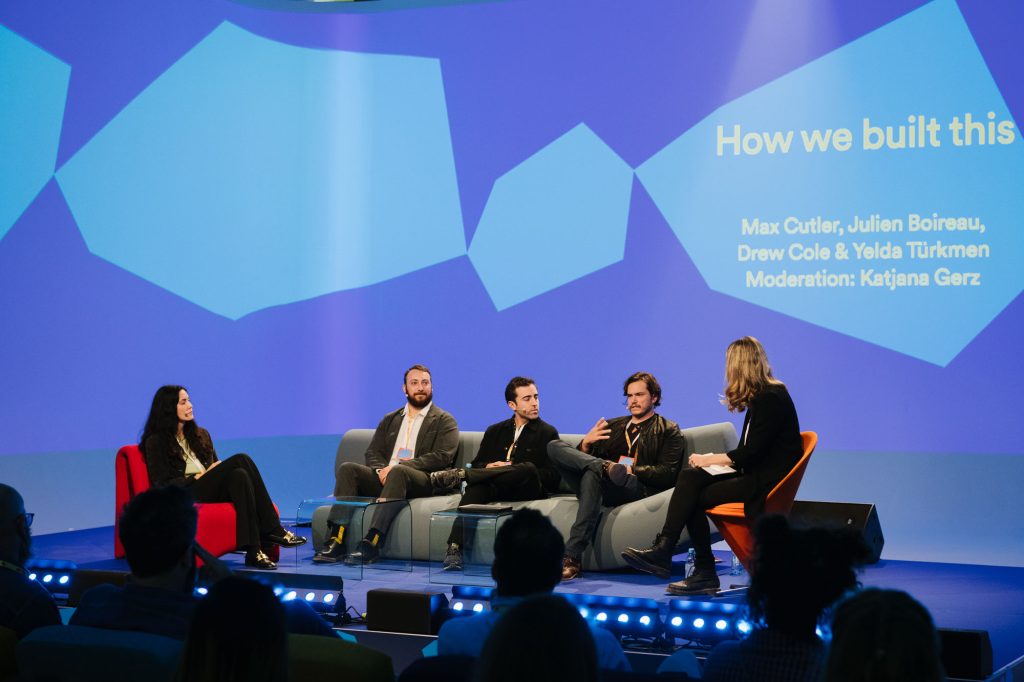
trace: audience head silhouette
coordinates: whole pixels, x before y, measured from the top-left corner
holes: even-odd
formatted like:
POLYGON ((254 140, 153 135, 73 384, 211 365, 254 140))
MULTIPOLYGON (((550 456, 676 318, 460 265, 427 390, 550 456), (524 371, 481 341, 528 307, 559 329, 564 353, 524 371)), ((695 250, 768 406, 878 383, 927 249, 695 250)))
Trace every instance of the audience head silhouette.
POLYGON ((834 610, 832 626, 833 639, 826 668, 826 680, 833 682, 938 682, 946 678, 940 661, 938 636, 931 617, 925 607, 903 591, 870 588, 850 596, 838 604, 834 610))
POLYGON ((496 582, 497 593, 501 596, 512 597, 551 592, 561 579, 562 561, 564 542, 561 535, 546 516, 534 509, 519 509, 500 528, 494 541, 494 560, 492 566, 492 575, 496 582))
POLYGON ((125 549, 126 557, 133 576, 144 581, 172 581, 190 590, 194 563, 192 549, 197 527, 197 515, 192 496, 184 489, 176 485, 149 489, 133 498, 126 506, 119 523, 119 537, 125 549))
POLYGON ((476 679, 480 682, 590 682, 598 679, 597 653, 593 637, 589 628, 575 607, 559 595, 536 595, 520 602, 501 617, 488 637, 478 662, 476 679))
POLYGON ((23 568, 30 555, 31 539, 28 516, 25 511, 23 499, 16 489, 6 484, 0 484, 0 558, 23 568))
POLYGON ((281 682, 287 679, 287 645, 285 608, 270 587, 249 579, 232 576, 217 582, 197 605, 179 665, 178 680, 192 682, 281 682))
POLYGON ((845 593, 858 585, 855 569, 867 559, 867 549, 859 535, 851 529, 812 528, 804 529, 792 528, 784 516, 770 515, 762 518, 755 529, 755 554, 751 571, 751 581, 747 596, 752 619, 768 628, 796 636, 812 636, 824 611, 845 593))

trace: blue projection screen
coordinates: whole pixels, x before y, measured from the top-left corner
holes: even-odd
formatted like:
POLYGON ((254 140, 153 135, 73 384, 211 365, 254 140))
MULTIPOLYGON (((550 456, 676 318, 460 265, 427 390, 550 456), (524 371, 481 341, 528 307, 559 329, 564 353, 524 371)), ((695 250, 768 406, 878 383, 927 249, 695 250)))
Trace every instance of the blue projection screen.
POLYGON ((138 437, 153 390, 162 383, 185 383, 223 455, 244 448, 273 473, 271 491, 283 508, 331 490, 334 442, 345 429, 371 426, 402 402, 401 373, 415 361, 432 367, 436 401, 472 431, 504 418, 503 386, 516 373, 537 378, 546 419, 568 434, 622 412, 621 379, 640 368, 655 373, 665 389, 663 413, 687 426, 739 418, 720 406, 725 346, 740 335, 758 336, 797 404, 802 426, 821 437, 799 498, 877 503, 891 558, 1024 565, 1024 507, 1015 488, 1024 477, 1024 452, 1012 418, 1024 368, 1016 350, 1024 327, 1024 143, 1018 126, 1024 103, 1021 3, 968 0, 841 2, 519 1, 338 3, 326 9, 291 0, 71 3, 17 0, 0 6, 0 374, 3 378, 0 477, 23 490, 41 532, 112 524, 114 450, 138 437))

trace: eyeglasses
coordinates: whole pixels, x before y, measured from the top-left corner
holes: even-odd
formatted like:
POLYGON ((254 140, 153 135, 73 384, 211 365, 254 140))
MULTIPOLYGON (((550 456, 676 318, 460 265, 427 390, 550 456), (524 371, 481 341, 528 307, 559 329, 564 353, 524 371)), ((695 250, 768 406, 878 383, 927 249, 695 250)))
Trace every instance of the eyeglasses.
POLYGON ((25 518, 26 527, 31 527, 34 517, 34 513, 29 513, 27 512, 21 515, 25 518))

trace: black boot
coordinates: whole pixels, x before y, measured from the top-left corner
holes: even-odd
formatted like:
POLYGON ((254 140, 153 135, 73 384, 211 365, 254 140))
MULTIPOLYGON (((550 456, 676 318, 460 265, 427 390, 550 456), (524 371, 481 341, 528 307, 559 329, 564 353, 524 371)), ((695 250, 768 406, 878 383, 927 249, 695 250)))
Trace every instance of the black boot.
POLYGON ((344 559, 346 553, 345 550, 344 537, 345 527, 328 522, 328 528, 332 531, 321 549, 315 553, 312 560, 317 563, 335 563, 344 559))
POLYGON ((672 559, 676 542, 663 535, 659 534, 651 548, 644 550, 640 550, 630 547, 625 549, 621 554, 624 560, 632 567, 643 572, 653 574, 662 579, 671 577, 672 559))
POLYGON ((432 495, 446 494, 459 491, 462 483, 466 480, 466 470, 462 468, 456 468, 431 472, 429 476, 432 488, 432 495))
POLYGON ((360 541, 356 547, 356 549, 345 558, 345 565, 358 565, 375 563, 379 558, 380 554, 379 543, 383 542, 383 535, 378 535, 377 543, 368 538, 360 541))
POLYGON ((703 564, 698 563, 690 576, 683 580, 671 583, 667 587, 667 593, 673 595, 680 596, 698 594, 716 594, 721 586, 712 558, 711 563, 703 564))

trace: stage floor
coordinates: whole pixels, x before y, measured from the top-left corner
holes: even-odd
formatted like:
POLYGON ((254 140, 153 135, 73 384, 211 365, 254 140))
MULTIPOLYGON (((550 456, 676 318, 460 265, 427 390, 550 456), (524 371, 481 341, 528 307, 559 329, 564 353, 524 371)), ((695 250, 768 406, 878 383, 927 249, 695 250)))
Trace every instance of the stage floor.
MULTIPOLYGON (((923 603, 930 610, 938 628, 988 630, 992 642, 994 670, 1024 655, 1024 568, 883 560, 862 570, 862 585, 904 590, 923 603)), ((80 568, 128 571, 126 562, 113 559, 113 527, 36 536, 33 540, 34 558, 74 561, 80 568)), ((667 605, 670 597, 664 594, 665 581, 628 570, 598 573, 585 573, 583 578, 560 586, 557 592, 652 598, 667 605)), ((348 603, 361 613, 365 611, 367 590, 378 588, 443 591, 449 594, 452 586, 430 582, 426 562, 414 562, 411 571, 397 571, 366 568, 361 580, 346 578, 343 592, 348 603)), ((330 572, 332 568, 315 565, 310 561, 314 549, 308 544, 296 550, 283 550, 278 574, 292 573, 313 574, 330 572)), ((723 552, 723 585, 746 581, 744 576, 728 576, 728 556, 723 552)), ((234 568, 243 568, 243 556, 230 553, 223 559, 234 568)), ((295 530, 308 535, 308 528, 295 530)))

